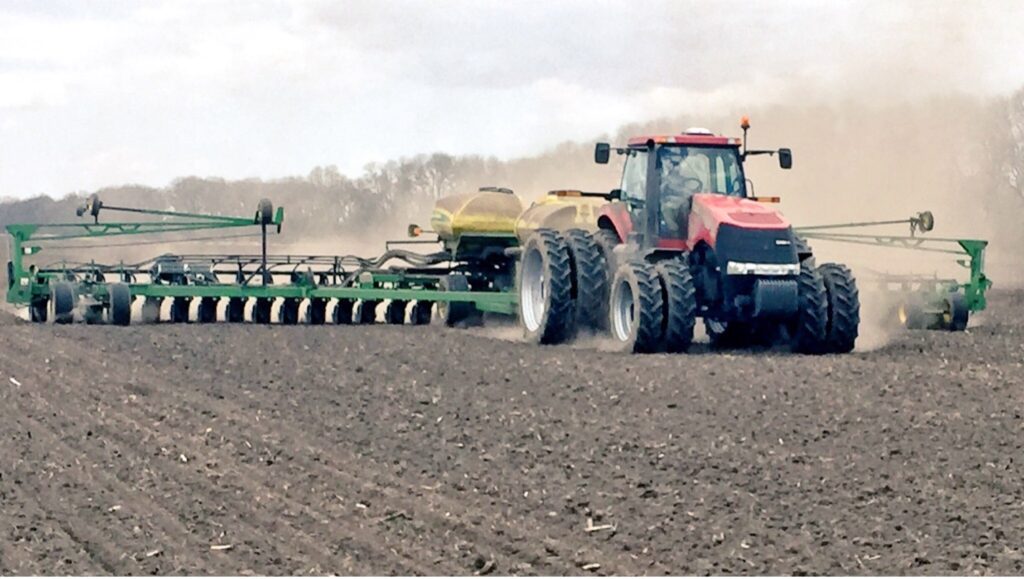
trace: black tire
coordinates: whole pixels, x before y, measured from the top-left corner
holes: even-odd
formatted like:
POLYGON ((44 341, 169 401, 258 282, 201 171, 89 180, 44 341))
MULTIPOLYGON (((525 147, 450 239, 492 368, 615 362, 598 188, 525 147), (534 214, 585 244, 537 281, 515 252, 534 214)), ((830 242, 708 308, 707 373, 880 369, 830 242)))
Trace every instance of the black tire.
POLYGON ((814 265, 813 249, 807 241, 802 237, 794 234, 793 243, 798 258, 801 263, 805 262, 812 266, 814 265))
POLYGON ((252 314, 253 322, 257 324, 270 324, 272 320, 272 314, 273 300, 268 298, 257 298, 254 305, 252 314))
POLYGON ((354 301, 347 299, 338 299, 332 312, 332 319, 335 324, 342 325, 351 325, 353 322, 354 301))
POLYGON ((242 298, 229 298, 225 314, 226 321, 229 323, 243 323, 245 319, 245 307, 246 301, 242 298))
POLYGON ((578 328, 601 329, 606 328, 608 317, 608 294, 609 272, 603 251, 590 232, 579 229, 570 229, 564 235, 569 250, 572 275, 572 296, 575 302, 575 317, 578 328))
POLYGON ((519 299, 519 319, 527 341, 542 344, 556 344, 565 342, 575 334, 575 306, 572 297, 572 274, 568 247, 563 237, 557 232, 547 229, 539 229, 526 240, 517 270, 517 291, 519 299))
POLYGON ((278 311, 278 322, 282 325, 296 325, 299 320, 300 299, 287 298, 282 301, 281 306, 278 311))
POLYGON ((693 342, 697 311, 696 290, 685 257, 678 259, 668 260, 658 263, 655 268, 661 284, 663 307, 663 344, 665 352, 674 353, 686 352, 693 342))
POLYGON ((188 323, 190 319, 190 311, 191 300, 188 298, 179 297, 173 299, 170 312, 170 321, 173 323, 188 323))
POLYGON ((826 289, 826 307, 827 311, 826 328, 826 338, 824 344, 824 353, 848 353, 854 349, 860 321, 860 311, 859 294, 855 279, 849 268, 842 264, 826 263, 817 268, 826 289))
POLYGON ((793 351, 802 354, 819 354, 824 353, 827 334, 827 300, 825 287, 821 274, 805 261, 801 266, 798 278, 798 309, 794 320, 791 325, 790 337, 793 351))
POLYGON ((30 321, 37 323, 44 323, 48 320, 49 306, 49 300, 44 298, 31 302, 29 308, 30 321))
POLYGON ((613 279, 610 296, 609 321, 612 336, 623 351, 638 353, 650 353, 659 351, 663 338, 664 306, 662 296, 661 283, 653 265, 640 261, 631 261, 619 267, 613 279))
POLYGON ((218 301, 214 298, 202 298, 197 309, 197 322, 205 324, 217 322, 217 307, 218 301))
POLYGON ((305 311, 304 319, 306 324, 313 325, 323 325, 326 321, 326 314, 327 300, 320 298, 313 298, 308 301, 305 311))
POLYGON ((109 297, 108 313, 109 317, 109 322, 114 325, 123 326, 128 326, 131 322, 131 316, 132 298, 130 288, 127 283, 115 283, 110 285, 108 289, 109 297))
POLYGON ((394 325, 401 325, 405 323, 408 302, 400 300, 391 300, 386 307, 385 315, 386 323, 394 325))
POLYGON ((610 229, 599 229, 592 234, 594 240, 600 249, 605 260, 608 273, 608 283, 611 284, 611 278, 618 268, 617 260, 615 255, 614 248, 622 243, 618 233, 610 229))
POLYGON ((158 323, 160 320, 162 302, 162 298, 146 297, 143 301, 141 313, 141 318, 142 322, 147 324, 152 323, 158 323))
POLYGON ((966 330, 969 322, 970 311, 967 305, 965 295, 958 291, 949 293, 945 299, 945 310, 942 316, 944 328, 950 331, 959 332, 966 330))
POLYGON ((268 225, 273 223, 273 206, 270 200, 266 199, 260 199, 257 214, 257 224, 261 224, 268 225))
MULTIPOLYGON (((473 303, 462 301, 439 301, 438 306, 438 314, 446 326, 451 327, 467 324, 475 319, 477 312, 473 303)), ((450 274, 438 281, 440 291, 461 292, 467 292, 471 290, 468 278, 463 274, 450 274)))
POLYGON ((360 300, 355 310, 354 319, 358 324, 366 325, 375 324, 377 315, 376 310, 381 301, 371 300, 360 300))
POLYGON ((58 282, 51 285, 50 304, 53 322, 57 324, 68 324, 73 322, 75 303, 75 292, 73 284, 69 282, 58 282))
POLYGON ((413 325, 429 325, 432 317, 433 302, 427 301, 416 301, 411 309, 410 320, 413 325))

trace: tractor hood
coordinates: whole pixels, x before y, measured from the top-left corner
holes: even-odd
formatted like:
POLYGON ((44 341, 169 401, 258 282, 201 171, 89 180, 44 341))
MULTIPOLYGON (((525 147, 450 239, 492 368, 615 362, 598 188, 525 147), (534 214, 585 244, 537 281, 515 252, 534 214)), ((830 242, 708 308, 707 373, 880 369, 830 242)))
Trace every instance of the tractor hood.
POLYGON ((790 228, 790 223, 776 210, 748 199, 716 194, 701 193, 693 196, 689 226, 690 248, 703 239, 714 247, 720 225, 727 225, 742 229, 765 230, 784 230, 790 228))

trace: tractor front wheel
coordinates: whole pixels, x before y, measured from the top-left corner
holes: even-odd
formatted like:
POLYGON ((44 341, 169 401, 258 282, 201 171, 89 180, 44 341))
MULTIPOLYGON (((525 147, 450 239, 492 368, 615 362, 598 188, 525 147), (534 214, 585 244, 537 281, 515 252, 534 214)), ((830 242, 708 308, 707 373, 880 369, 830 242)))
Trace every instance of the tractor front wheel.
POLYGON ((793 351, 803 354, 818 354, 825 353, 826 349, 828 311, 827 306, 827 294, 821 274, 809 264, 805 262, 801 266, 798 278, 798 308, 796 316, 791 325, 790 334, 793 351))
POLYGON ((663 306, 663 296, 659 277, 652 265, 638 261, 624 264, 618 269, 612 283, 610 298, 610 318, 609 323, 614 337, 623 351, 638 353, 649 353, 658 351, 662 343, 664 311, 663 306))
POLYGON ((661 284, 663 307, 663 328, 664 350, 670 353, 687 352, 693 341, 697 309, 696 292, 690 272, 684 259, 674 259, 661 262, 655 268, 661 284))

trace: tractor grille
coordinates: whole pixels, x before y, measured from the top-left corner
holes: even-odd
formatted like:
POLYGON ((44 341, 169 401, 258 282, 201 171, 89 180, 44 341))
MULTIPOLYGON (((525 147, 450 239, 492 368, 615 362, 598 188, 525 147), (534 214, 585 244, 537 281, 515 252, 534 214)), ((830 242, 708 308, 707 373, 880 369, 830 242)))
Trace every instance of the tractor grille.
POLYGON ((748 229, 722 223, 718 230, 715 251, 720 265, 731 261, 757 263, 790 264, 798 262, 792 229, 748 229))

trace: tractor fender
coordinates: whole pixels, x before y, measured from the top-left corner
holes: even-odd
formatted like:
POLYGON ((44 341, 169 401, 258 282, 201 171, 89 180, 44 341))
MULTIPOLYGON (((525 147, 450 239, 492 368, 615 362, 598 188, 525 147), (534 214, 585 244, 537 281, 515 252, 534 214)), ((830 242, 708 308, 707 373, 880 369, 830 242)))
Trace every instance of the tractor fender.
POLYGON ((598 223, 601 228, 609 228, 614 230, 619 236, 620 240, 627 240, 629 235, 633 230, 633 222, 625 203, 611 203, 602 207, 599 212, 598 223))

